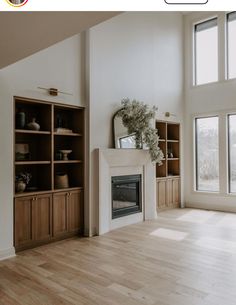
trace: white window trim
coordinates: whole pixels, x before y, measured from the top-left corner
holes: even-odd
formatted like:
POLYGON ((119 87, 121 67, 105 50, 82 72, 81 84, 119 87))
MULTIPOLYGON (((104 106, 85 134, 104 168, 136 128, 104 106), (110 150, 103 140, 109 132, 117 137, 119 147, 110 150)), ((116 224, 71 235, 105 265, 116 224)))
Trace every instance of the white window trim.
POLYGON ((232 11, 228 11, 226 12, 208 12, 201 15, 192 19, 190 23, 191 29, 190 36, 191 34, 191 73, 192 77, 190 87, 191 89, 198 88, 204 86, 210 86, 216 84, 228 82, 232 81, 235 82, 236 78, 228 78, 228 45, 227 38, 228 40, 227 21, 227 14, 232 11), (195 41, 195 25, 200 23, 215 18, 217 18, 218 22, 218 81, 201 84, 196 84, 196 74, 195 41))
POLYGON ((229 182, 230 184, 229 177, 229 153, 228 148, 229 150, 228 143, 228 115, 236 114, 236 109, 231 110, 215 112, 211 112, 192 115, 192 149, 193 147, 192 156, 192 174, 193 172, 192 179, 192 194, 202 194, 211 196, 232 197, 236 197, 236 193, 230 193, 229 182), (219 178, 219 192, 201 191, 197 190, 196 185, 196 176, 197 172, 196 163, 196 139, 195 120, 198 118, 214 117, 212 116, 218 116, 219 118, 219 178))

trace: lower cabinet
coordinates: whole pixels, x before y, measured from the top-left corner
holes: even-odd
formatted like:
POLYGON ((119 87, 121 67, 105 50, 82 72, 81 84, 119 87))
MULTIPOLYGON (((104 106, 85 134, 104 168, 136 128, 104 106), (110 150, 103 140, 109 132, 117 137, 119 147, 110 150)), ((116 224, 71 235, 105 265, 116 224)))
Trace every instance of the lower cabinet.
POLYGON ((52 213, 52 194, 45 194, 38 196, 21 197, 15 199, 15 222, 14 220, 15 230, 15 246, 16 248, 24 246, 28 246, 33 244, 37 241, 38 242, 47 241, 50 239, 52 231, 51 225, 52 213))
POLYGON ((77 232, 82 233, 83 221, 83 206, 82 201, 83 203, 83 197, 82 199, 83 193, 80 191, 72 191, 70 192, 61 192, 53 194, 53 236, 55 237, 62 236, 68 233, 77 232))
POLYGON ((19 197, 15 198, 14 207, 14 244, 17 251, 23 250, 27 248, 31 248, 52 241, 78 234, 82 234, 83 228, 83 190, 74 190, 69 192, 59 192, 43 194, 43 195, 19 197))
POLYGON ((162 210, 181 207, 180 206, 180 178, 178 177, 167 177, 169 178, 157 179, 156 182, 156 202, 157 210, 162 210))

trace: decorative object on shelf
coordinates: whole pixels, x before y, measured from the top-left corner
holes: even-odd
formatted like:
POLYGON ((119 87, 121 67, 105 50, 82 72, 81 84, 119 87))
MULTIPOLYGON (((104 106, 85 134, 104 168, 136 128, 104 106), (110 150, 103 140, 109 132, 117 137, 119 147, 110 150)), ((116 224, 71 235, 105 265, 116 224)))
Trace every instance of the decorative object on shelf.
POLYGON ((28 129, 38 131, 40 130, 40 125, 36 122, 36 118, 32 118, 32 122, 28 123, 27 125, 28 129))
POLYGON ((17 193, 22 192, 24 192, 32 177, 31 173, 23 172, 22 172, 18 174, 15 179, 15 189, 17 193))
POLYGON ((59 127, 60 128, 55 128, 54 131, 56 133, 65 134, 72 133, 74 132, 70 129, 59 127))
POLYGON ((16 114, 16 128, 19 129, 24 129, 25 127, 26 119, 25 112, 20 109, 16 114))
POLYGON ((121 101, 122 109, 116 114, 121 117, 124 125, 128 130, 128 134, 135 134, 136 142, 136 148, 143 148, 144 143, 149 150, 152 161, 157 163, 158 165, 162 165, 162 161, 164 157, 163 153, 159 146, 159 137, 157 134, 157 130, 151 126, 151 122, 155 117, 157 109, 154 105, 150 110, 148 105, 136 100, 131 101, 128 99, 124 99, 121 101))
POLYGON ((61 115, 59 114, 57 114, 56 117, 56 125, 58 129, 61 128, 63 128, 63 120, 61 115))
POLYGON ((60 173, 56 173, 55 178, 55 188, 58 189, 69 188, 69 182, 68 175, 66 173, 62 172, 60 173))
POLYGON ((25 191, 26 187, 26 183, 24 183, 21 179, 20 181, 16 181, 15 185, 15 189, 16 193, 21 193, 25 191))
POLYGON ((68 154, 69 154, 73 151, 71 150, 60 150, 60 152, 61 152, 63 156, 63 160, 66 161, 68 161, 68 154))
POLYGON ((175 117, 176 117, 176 115, 172 113, 168 112, 164 112, 162 113, 166 116, 164 117, 168 117, 168 118, 172 116, 175 117))
POLYGON ((173 149, 168 149, 168 150, 167 154, 168 158, 174 158, 174 156, 172 150, 173 149))
POLYGON ((62 155, 61 151, 57 151, 59 152, 56 152, 55 159, 58 160, 62 160, 63 155, 62 155))
POLYGON ((60 91, 56 88, 48 88, 38 87, 38 89, 45 90, 50 94, 48 95, 54 96, 58 96, 58 93, 62 93, 61 94, 73 96, 73 94, 61 91, 60 91))
POLYGON ((15 144, 15 160, 18 161, 23 161, 28 160, 30 159, 29 144, 25 143, 18 143, 20 144, 15 144))

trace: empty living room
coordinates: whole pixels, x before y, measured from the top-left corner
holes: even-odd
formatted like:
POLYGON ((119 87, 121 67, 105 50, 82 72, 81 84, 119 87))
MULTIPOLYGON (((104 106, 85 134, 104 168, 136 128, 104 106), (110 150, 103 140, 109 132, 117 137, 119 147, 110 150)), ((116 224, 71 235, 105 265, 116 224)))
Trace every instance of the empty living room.
POLYGON ((160 9, 132 9, 117 5, 112 9, 72 9, 71 4, 59 4, 58 11, 41 6, 30 1, 14 1, 2 0, 0 16, 0 226, 0 305, 235 305, 236 250, 236 8, 212 6, 212 0, 181 4, 170 0, 160 4, 160 9))

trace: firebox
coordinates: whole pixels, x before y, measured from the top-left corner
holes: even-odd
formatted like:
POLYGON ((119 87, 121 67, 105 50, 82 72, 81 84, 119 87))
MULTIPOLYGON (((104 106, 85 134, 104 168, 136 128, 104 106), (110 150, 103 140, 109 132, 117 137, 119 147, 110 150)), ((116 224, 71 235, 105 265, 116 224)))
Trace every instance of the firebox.
POLYGON ((111 178, 112 186, 112 219, 140 212, 142 211, 142 179, 141 175, 128 175, 126 176, 115 176, 111 178))

